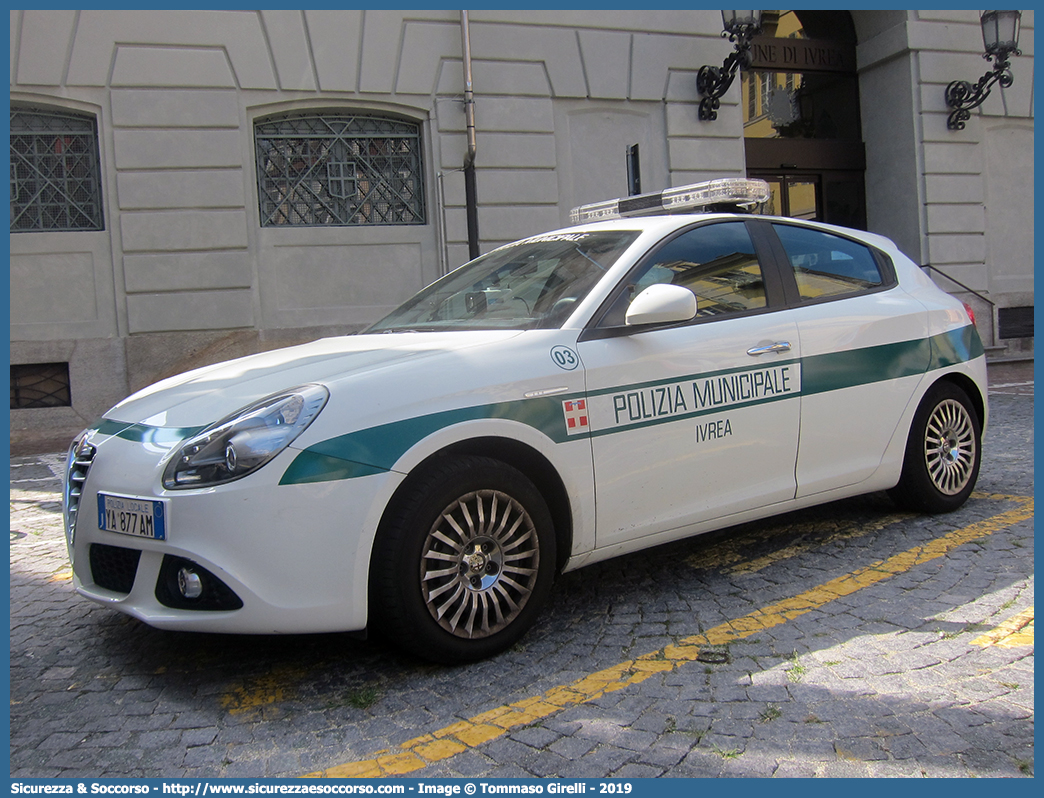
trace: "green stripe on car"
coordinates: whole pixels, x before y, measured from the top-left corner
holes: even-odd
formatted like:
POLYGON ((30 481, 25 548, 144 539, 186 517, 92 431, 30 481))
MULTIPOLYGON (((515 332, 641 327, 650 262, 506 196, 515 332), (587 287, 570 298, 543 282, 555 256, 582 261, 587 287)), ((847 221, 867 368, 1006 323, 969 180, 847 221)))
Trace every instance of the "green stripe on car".
MULTIPOLYGON (((536 428, 556 443, 637 428, 643 425, 630 425, 570 436, 565 429, 562 402, 586 397, 562 395, 551 398, 537 398, 448 410, 388 423, 339 436, 309 447, 298 455, 280 479, 281 486, 355 478, 390 471, 402 455, 418 442, 442 429, 473 420, 508 419, 536 428)), ((972 325, 929 338, 822 355, 797 360, 779 361, 775 364, 801 363, 801 389, 799 393, 768 397, 729 406, 739 407, 775 401, 800 395, 809 395, 913 376, 975 359, 985 353, 980 340, 972 325)), ((620 386, 591 393, 596 396, 640 390, 692 380, 722 377, 732 374, 764 370, 764 366, 677 377, 663 381, 620 386)), ((722 408, 707 408, 696 412, 672 415, 646 422, 644 426, 672 422, 717 412, 722 408)))
POLYGON ((168 447, 196 434, 201 431, 204 427, 190 427, 186 428, 168 427, 159 427, 150 425, 121 422, 102 418, 92 428, 104 435, 117 437, 134 442, 145 443, 152 443, 168 447))
POLYGON ((554 441, 561 443, 567 438, 562 417, 561 401, 570 397, 557 397, 522 400, 449 410, 415 417, 356 431, 321 442, 301 452, 288 468, 280 481, 281 485, 335 480, 389 471, 403 454, 419 441, 441 429, 469 421, 493 419, 513 420, 538 429, 554 441))

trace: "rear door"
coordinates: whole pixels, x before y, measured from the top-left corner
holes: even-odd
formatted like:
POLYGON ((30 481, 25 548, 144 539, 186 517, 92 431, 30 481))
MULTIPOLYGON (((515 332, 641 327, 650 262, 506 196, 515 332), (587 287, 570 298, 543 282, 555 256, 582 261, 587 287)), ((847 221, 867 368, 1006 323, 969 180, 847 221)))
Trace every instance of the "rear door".
POLYGON ((886 255, 858 240, 836 233, 775 221, 771 226, 777 237, 785 290, 797 324, 803 357, 803 394, 801 410, 801 439, 797 462, 798 497, 858 484, 874 474, 893 435, 906 433, 897 426, 929 364, 931 350, 926 335, 926 309, 897 285, 894 271, 886 255))
POLYGON ((765 269, 745 221, 727 221, 700 225, 679 232, 653 249, 610 299, 607 309, 577 345, 586 370, 597 497, 597 546, 604 547, 793 498, 800 415, 801 368, 798 329, 790 312, 776 310, 783 301, 777 274, 765 269), (697 316, 689 323, 629 329, 624 322, 627 306, 646 286, 659 283, 683 285, 697 296, 697 316))

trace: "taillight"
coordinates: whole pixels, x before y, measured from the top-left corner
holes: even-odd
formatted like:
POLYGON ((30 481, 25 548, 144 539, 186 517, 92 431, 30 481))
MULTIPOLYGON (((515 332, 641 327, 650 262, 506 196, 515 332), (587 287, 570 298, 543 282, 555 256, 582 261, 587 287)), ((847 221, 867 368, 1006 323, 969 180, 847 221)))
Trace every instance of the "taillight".
POLYGON ((962 302, 963 305, 973 325, 977 327, 976 321, 975 314, 971 306, 966 302, 962 302))

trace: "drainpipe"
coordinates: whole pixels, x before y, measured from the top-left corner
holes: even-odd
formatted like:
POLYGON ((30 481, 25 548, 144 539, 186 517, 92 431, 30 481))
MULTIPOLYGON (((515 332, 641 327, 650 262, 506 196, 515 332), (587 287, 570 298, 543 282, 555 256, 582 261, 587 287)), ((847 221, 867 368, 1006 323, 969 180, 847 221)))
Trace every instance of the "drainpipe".
POLYGON ((470 260, 480 255, 479 246, 476 181, 474 163, 477 149, 474 106, 470 37, 468 14, 467 10, 461 10, 461 21, 464 79, 464 104, 467 132, 467 152, 464 162, 465 193, 469 254, 470 260))

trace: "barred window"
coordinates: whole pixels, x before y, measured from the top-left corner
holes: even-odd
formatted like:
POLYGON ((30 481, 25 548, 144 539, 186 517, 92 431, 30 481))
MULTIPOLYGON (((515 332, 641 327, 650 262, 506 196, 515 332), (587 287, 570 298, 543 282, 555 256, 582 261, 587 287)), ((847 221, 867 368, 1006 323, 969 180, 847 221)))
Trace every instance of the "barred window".
POLYGON ((255 138, 261 226, 356 225, 425 224, 420 125, 402 120, 351 114, 326 113, 310 115, 287 115, 255 123, 255 138))
POLYGON ((69 363, 55 363, 10 365, 10 381, 11 409, 29 409, 71 406, 69 363))
POLYGON ((94 116, 32 108, 12 108, 10 112, 10 130, 11 232, 98 230, 104 229, 97 127, 94 116))

